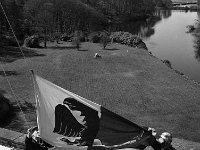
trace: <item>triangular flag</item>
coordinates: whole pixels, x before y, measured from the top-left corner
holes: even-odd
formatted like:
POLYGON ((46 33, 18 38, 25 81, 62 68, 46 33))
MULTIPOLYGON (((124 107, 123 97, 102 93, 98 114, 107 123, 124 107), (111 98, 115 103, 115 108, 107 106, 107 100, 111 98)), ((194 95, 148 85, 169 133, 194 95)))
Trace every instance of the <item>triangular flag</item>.
POLYGON ((128 120, 120 116, 93 102, 81 97, 58 86, 34 74, 35 84, 36 97, 37 111, 37 121, 40 134, 40 137, 45 141, 53 146, 62 148, 73 149, 86 149, 94 147, 94 139, 98 139, 98 140, 102 147, 112 149, 131 148, 135 148, 143 146, 147 146, 149 139, 154 141, 154 138, 148 130, 139 126, 128 120))

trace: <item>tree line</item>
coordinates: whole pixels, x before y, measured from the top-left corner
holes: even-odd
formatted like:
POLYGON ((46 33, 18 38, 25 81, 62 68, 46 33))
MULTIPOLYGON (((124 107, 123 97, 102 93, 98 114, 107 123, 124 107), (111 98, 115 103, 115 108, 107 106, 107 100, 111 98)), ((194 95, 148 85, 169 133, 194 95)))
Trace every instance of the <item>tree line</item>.
MULTIPOLYGON (((155 8, 160 6, 163 7, 170 7, 171 1, 169 0, 1 0, 1 2, 16 34, 19 39, 24 39, 25 36, 29 36, 35 34, 47 34, 51 36, 51 37, 55 37, 59 34, 67 33, 68 34, 72 33, 77 30, 80 30, 86 33, 91 31, 104 30, 108 29, 109 25, 113 23, 121 22, 131 18, 136 19, 144 19, 153 14, 155 8)), ((11 34, 10 28, 3 14, 2 10, 0 10, 0 35, 11 34)))

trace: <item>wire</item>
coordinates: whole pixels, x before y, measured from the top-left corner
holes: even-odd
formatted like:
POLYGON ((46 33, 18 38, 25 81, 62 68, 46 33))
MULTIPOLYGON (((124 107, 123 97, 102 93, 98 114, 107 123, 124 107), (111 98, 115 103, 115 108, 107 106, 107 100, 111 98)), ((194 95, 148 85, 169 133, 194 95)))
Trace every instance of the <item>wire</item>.
POLYGON ((1 67, 3 71, 5 77, 7 81, 13 95, 14 95, 14 99, 15 99, 20 110, 23 114, 25 122, 28 124, 27 119, 26 121, 25 113, 24 115, 21 105, 20 107, 20 102, 19 102, 17 97, 11 85, 10 81, 9 81, 5 70, 1 62, 1 67))
MULTIPOLYGON (((0 5, 2 9, 4 15, 10 27, 14 37, 20 50, 25 61, 26 61, 25 56, 23 51, 20 45, 15 33, 10 22, 6 13, 3 7, 2 2, 0 2, 0 5)), ((27 63, 28 62, 26 62, 26 63, 27 63)))
MULTIPOLYGON (((8 78, 5 70, 1 62, 1 67, 5 76, 6 79, 13 95, 14 95, 14 98, 17 103, 18 106, 24 117, 24 119, 27 125, 28 125, 28 123, 26 119, 25 114, 23 111, 21 105, 20 107, 20 103, 14 91, 8 78)), ((26 63, 27 63, 26 58, 25 60, 25 56, 22 49, 16 36, 11 24, 10 23, 10 22, 5 11, 3 7, 2 2, 0 2, 0 5, 4 15, 10 27, 16 41, 19 48, 26 63)))

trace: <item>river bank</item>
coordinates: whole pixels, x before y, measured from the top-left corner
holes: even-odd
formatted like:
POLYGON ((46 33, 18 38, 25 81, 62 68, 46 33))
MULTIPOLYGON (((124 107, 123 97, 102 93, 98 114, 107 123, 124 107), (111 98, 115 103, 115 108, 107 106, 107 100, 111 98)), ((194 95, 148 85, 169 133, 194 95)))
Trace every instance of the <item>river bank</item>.
POLYGON ((48 80, 68 90, 97 103, 140 125, 154 127, 158 133, 165 131, 171 132, 174 137, 195 141, 200 141, 198 130, 200 126, 198 122, 200 118, 199 101, 200 95, 199 91, 200 87, 192 81, 182 77, 169 68, 160 60, 155 57, 149 55, 147 50, 130 47, 119 44, 112 44, 108 46, 106 50, 102 50, 101 45, 87 42, 82 44, 80 51, 78 51, 71 46, 71 43, 64 42, 61 44, 50 43, 47 49, 32 49, 38 56, 27 58, 26 60, 20 59, 10 63, 2 64, 6 71, 14 71, 18 74, 7 76, 17 97, 20 101, 22 107, 23 113, 20 112, 14 97, 4 76, 0 76, 1 94, 8 98, 10 102, 15 108, 16 116, 6 128, 22 132, 26 132, 27 128, 36 124, 36 119, 34 94, 31 77, 28 70, 33 69, 35 73, 48 80), (103 57, 100 59, 94 59, 95 52, 99 54, 103 57), (26 120, 24 119, 24 113, 26 120))
POLYGON ((191 79, 197 81, 195 82, 200 82, 200 78, 199 50, 198 46, 199 36, 196 36, 196 34, 188 34, 188 26, 193 25, 196 27, 200 26, 197 20, 199 19, 199 14, 198 12, 178 10, 162 10, 157 12, 157 15, 161 16, 161 20, 154 25, 153 27, 146 31, 146 33, 151 32, 153 34, 145 36, 142 38, 153 55, 162 60, 169 60, 173 68, 183 73, 191 79))

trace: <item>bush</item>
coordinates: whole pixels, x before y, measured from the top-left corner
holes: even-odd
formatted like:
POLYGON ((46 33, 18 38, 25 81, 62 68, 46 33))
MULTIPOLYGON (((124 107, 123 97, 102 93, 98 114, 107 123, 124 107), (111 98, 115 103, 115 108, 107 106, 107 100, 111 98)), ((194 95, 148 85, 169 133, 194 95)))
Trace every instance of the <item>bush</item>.
POLYGON ((104 31, 100 33, 100 40, 103 46, 103 48, 104 50, 110 41, 110 39, 108 33, 108 32, 104 31))
POLYGON ((111 33, 110 39, 111 37, 112 42, 119 42, 120 40, 120 38, 124 32, 118 31, 120 32, 115 32, 111 33))
POLYGON ((80 42, 86 42, 86 38, 84 34, 82 33, 79 38, 80 42))
POLYGON ((0 122, 6 121, 4 120, 8 117, 10 116, 8 116, 10 109, 10 105, 8 101, 4 96, 0 95, 0 122))
POLYGON ((72 40, 74 35, 72 34, 68 35, 70 34, 64 33, 65 34, 61 35, 61 41, 67 41, 65 42, 70 41, 72 40))
POLYGON ((78 50, 79 50, 81 43, 81 37, 82 31, 75 31, 72 41, 72 43, 77 49, 78 50))
POLYGON ((187 33, 190 33, 194 31, 195 29, 194 25, 188 25, 187 28, 188 29, 187 33))
MULTIPOLYGON (((61 41, 65 41, 69 42, 73 41, 73 38, 78 35, 77 34, 78 31, 73 32, 75 33, 70 34, 64 33, 61 37, 61 41)), ((78 34, 80 42, 86 42, 86 35, 81 31, 79 31, 79 36, 78 34)))
POLYGON ((55 40, 58 44, 59 43, 61 35, 60 33, 55 33, 51 36, 53 36, 50 41, 51 41, 55 40))
POLYGON ((131 34, 127 32, 123 32, 125 33, 121 34, 120 38, 119 36, 120 42, 122 44, 129 44, 126 42, 130 39, 131 35, 131 34))
POLYGON ((95 43, 99 43, 100 41, 103 45, 104 50, 106 46, 111 40, 111 42, 115 42, 127 45, 133 47, 135 47, 147 49, 146 45, 139 37, 128 32, 118 31, 120 32, 112 32, 110 36, 108 34, 106 31, 104 31, 100 33, 96 32, 94 32, 89 35, 89 41, 95 43))
POLYGON ((164 62, 168 67, 172 69, 172 65, 170 61, 168 60, 163 60, 163 64, 164 62))
POLYGON ((24 46, 26 47, 35 48, 39 48, 40 47, 39 42, 40 44, 39 36, 35 35, 28 37, 24 40, 24 46))
MULTIPOLYGON (((0 36, 1 46, 13 46, 17 47, 18 45, 15 38, 11 36, 2 35, 4 36, 0 36)), ((20 42, 20 44, 21 44, 21 43, 20 42)))
POLYGON ((100 41, 100 36, 98 32, 92 32, 94 33, 90 33, 88 39, 89 37, 89 41, 95 43, 99 43, 100 41))
POLYGON ((110 39, 111 37, 112 42, 115 42, 127 45, 133 47, 137 47, 147 49, 146 45, 145 44, 139 37, 128 32, 118 31, 120 32, 115 32, 111 33, 110 39))

